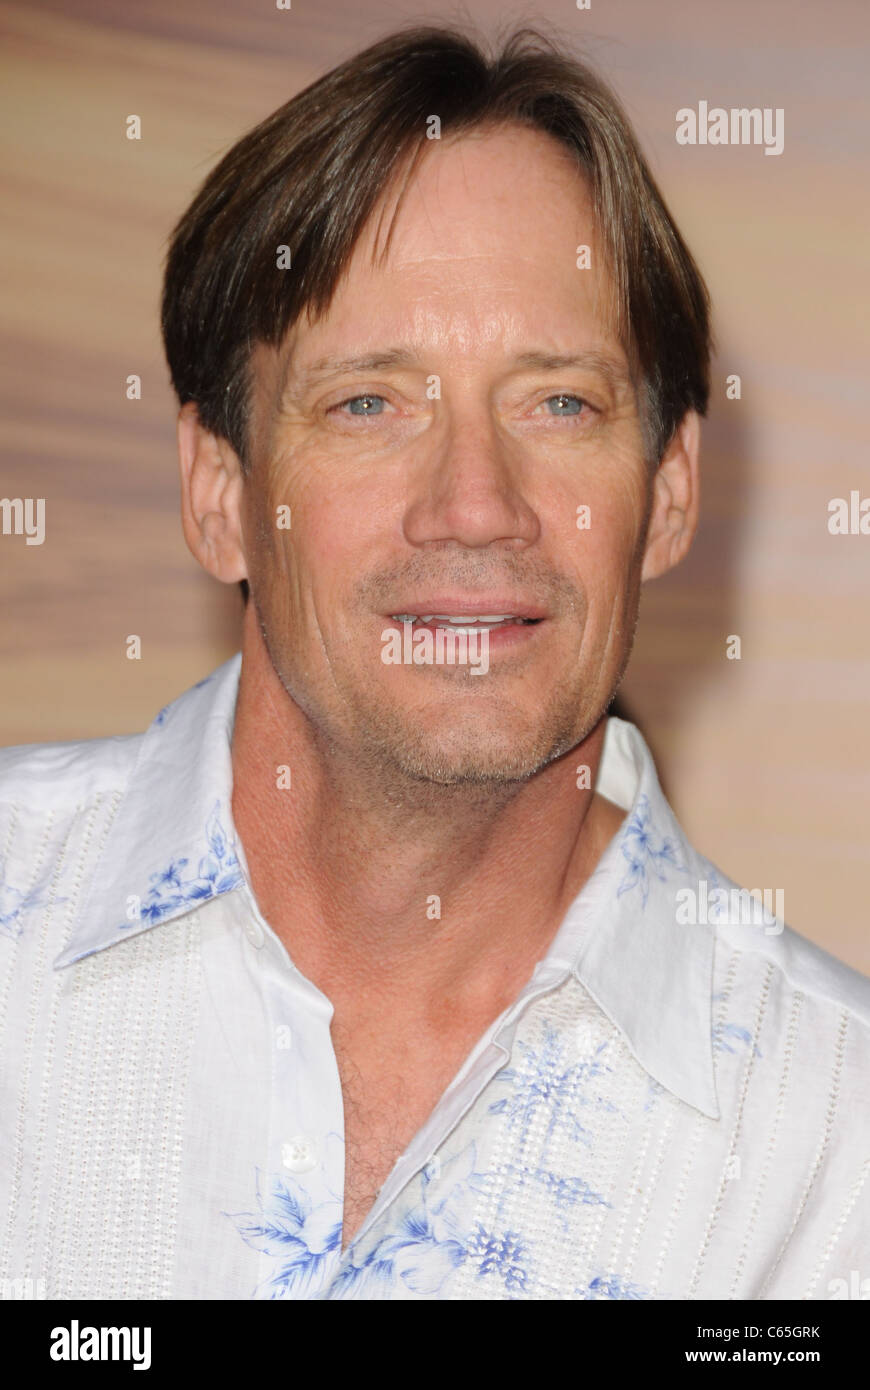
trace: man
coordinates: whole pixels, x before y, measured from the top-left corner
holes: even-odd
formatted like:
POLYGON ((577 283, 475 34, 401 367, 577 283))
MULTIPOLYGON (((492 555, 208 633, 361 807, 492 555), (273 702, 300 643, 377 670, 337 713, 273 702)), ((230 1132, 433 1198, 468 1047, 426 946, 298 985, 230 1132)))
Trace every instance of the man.
POLYGON ((707 293, 612 95, 585 67, 521 31, 491 63, 462 34, 425 28, 395 35, 338 67, 251 132, 217 166, 174 232, 166 270, 162 326, 179 409, 183 528, 192 553, 213 577, 246 587, 242 652, 161 712, 145 735, 7 751, 3 756, 5 1073, 2 1166, 6 1277, 44 1279, 48 1297, 566 1299, 830 1298, 837 1280, 867 1267, 869 983, 766 915, 730 912, 736 887, 690 847, 668 807, 639 731, 607 713, 629 657, 642 585, 681 561, 697 526, 700 416, 707 410, 709 338, 707 293))

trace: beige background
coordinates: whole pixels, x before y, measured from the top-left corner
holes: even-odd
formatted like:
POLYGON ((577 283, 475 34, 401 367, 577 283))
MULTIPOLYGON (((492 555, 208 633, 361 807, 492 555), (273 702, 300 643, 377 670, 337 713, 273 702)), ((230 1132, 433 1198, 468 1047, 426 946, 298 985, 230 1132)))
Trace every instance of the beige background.
POLYGON ((197 570, 179 530, 172 398, 159 337, 158 304, 166 236, 207 171, 243 132, 336 62, 408 19, 441 22, 466 15, 492 34, 518 17, 553 21, 597 63, 624 99, 664 193, 712 288, 719 350, 704 452, 703 521, 692 554, 681 570, 646 590, 637 646, 623 690, 623 710, 639 723, 656 755, 666 792, 696 846, 746 886, 782 888, 789 924, 870 974, 870 934, 867 929, 870 649, 870 537, 828 535, 827 502, 856 488, 870 496, 867 460, 868 47, 870 7, 862 0, 800 6, 790 1, 594 0, 591 11, 545 0, 517 8, 482 0, 460 7, 294 0, 290 12, 247 0, 153 0, 135 5, 118 0, 1 4, 2 74, 2 496, 46 497, 47 539, 41 548, 0 535, 2 682, 0 744, 89 737, 144 728, 159 708, 236 650, 241 599, 197 570), (759 147, 679 147, 674 138, 676 109, 709 105, 785 108, 785 153, 771 158, 759 147), (125 400, 124 379, 133 371, 143 378, 143 400, 125 400), (726 402, 724 377, 741 373, 744 398, 726 402), (140 634, 144 659, 126 660, 125 637, 140 634), (141 116, 143 140, 125 139, 125 117, 141 116), (727 635, 741 635, 742 660, 725 660, 727 635))

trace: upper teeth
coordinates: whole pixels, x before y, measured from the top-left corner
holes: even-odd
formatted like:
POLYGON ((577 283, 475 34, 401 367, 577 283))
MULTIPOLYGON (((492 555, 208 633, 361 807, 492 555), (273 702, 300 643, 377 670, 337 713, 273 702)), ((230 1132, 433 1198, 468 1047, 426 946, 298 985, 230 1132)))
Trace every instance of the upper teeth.
POLYGON ((426 623, 434 621, 447 622, 458 625, 466 625, 478 623, 492 624, 510 621, 524 622, 529 620, 511 614, 493 615, 457 616, 447 615, 425 615, 400 614, 392 616, 394 621, 409 622, 420 621, 426 623))

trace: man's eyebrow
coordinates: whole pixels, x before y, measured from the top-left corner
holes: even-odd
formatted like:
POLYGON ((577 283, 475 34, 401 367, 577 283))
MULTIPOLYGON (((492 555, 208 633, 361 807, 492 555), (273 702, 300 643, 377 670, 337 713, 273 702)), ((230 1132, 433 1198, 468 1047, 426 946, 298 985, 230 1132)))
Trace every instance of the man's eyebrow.
POLYGON ((519 354, 514 360, 516 366, 535 370, 556 371, 572 367, 576 367, 599 372, 612 388, 630 384, 630 374, 627 366, 611 355, 594 350, 587 350, 576 354, 555 354, 535 351, 519 354))
POLYGON ((342 358, 327 356, 319 359, 298 371, 294 371, 292 362, 288 364, 287 384, 289 389, 303 390, 319 381, 348 373, 378 371, 393 367, 411 367, 419 362, 417 354, 409 348, 396 347, 382 351, 342 358))
MULTIPOLYGON (((386 350, 342 358, 326 356, 295 372, 289 363, 287 385, 290 390, 304 390, 319 381, 346 374, 377 371, 395 367, 411 367, 420 364, 420 357, 412 348, 394 347, 386 350)), ((556 354, 540 351, 530 351, 518 354, 513 360, 512 368, 548 371, 556 371, 571 367, 578 367, 599 372, 614 389, 630 382, 629 369, 615 357, 595 350, 587 350, 572 354, 556 354)))

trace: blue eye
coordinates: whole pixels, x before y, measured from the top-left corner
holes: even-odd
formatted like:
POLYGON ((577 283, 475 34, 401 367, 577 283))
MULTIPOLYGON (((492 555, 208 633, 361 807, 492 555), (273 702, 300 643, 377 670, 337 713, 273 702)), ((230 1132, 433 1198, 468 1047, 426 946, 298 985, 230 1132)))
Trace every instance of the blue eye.
POLYGON ((363 417, 382 413, 384 398, 374 394, 363 394, 352 398, 340 403, 337 409, 343 412, 344 406, 351 406, 351 414, 363 417), (353 408, 363 403, 369 403, 360 409, 353 408))
POLYGON ((574 395, 564 393, 560 393, 549 398, 546 403, 548 405, 554 401, 576 405, 577 408, 568 410, 554 412, 557 416, 576 415, 580 413, 585 403, 582 399, 574 395))

